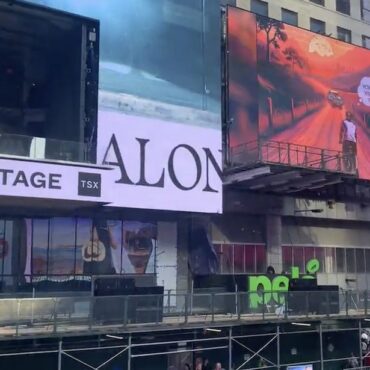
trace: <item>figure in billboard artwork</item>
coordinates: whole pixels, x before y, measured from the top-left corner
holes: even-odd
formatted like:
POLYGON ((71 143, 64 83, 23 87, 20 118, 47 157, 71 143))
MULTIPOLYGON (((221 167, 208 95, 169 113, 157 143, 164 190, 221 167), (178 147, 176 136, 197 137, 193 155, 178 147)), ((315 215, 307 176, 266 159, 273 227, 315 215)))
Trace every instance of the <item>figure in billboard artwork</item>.
MULTIPOLYGON (((339 170, 364 179, 370 179, 370 79, 370 54, 369 50, 273 20, 255 15, 239 9, 229 7, 228 12, 229 85, 230 113, 230 144, 231 148, 258 140, 265 142, 275 142, 313 148, 325 153, 333 151, 343 158, 339 161, 335 159, 327 162, 324 168, 333 171, 339 170), (255 107, 240 100, 254 95, 259 114, 255 114, 255 107), (240 32, 234 32, 234 28, 247 16, 250 26, 240 28, 240 32), (249 77, 245 78, 245 72, 239 66, 248 67, 249 77), (254 54, 256 62, 253 68, 254 54), (253 83, 256 77, 257 84, 253 83)), ((302 162, 311 160, 302 155, 302 162)))
POLYGON ((357 168, 357 128, 355 123, 353 120, 353 115, 350 111, 346 112, 346 117, 343 122, 341 127, 340 136, 340 144, 342 144, 343 159, 345 168, 349 172, 354 172, 357 168))
POLYGON ((111 248, 116 249, 117 247, 116 243, 114 243, 111 232, 105 220, 99 220, 94 223, 91 238, 82 246, 83 266, 83 274, 113 274, 116 272, 114 268, 112 259, 111 248))

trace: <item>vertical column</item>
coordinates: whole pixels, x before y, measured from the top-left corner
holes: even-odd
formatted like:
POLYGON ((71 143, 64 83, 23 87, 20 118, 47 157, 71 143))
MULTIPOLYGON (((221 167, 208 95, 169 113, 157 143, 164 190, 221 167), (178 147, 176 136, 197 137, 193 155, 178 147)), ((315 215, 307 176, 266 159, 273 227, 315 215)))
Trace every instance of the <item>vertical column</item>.
POLYGON ((178 220, 177 245, 177 264, 176 289, 179 295, 176 301, 178 306, 183 306, 185 303, 185 298, 181 293, 188 292, 190 288, 189 279, 189 267, 188 269, 189 251, 188 247, 189 239, 189 220, 178 220))
POLYGON ((267 259, 267 265, 274 267, 276 273, 281 273, 283 265, 282 262, 282 253, 281 249, 282 239, 282 221, 280 215, 266 214, 266 237, 267 259))
POLYGON ((229 346, 228 344, 229 348, 229 370, 232 370, 232 362, 233 364, 232 357, 232 327, 230 327, 229 330, 229 346))
POLYGON ((59 341, 58 352, 58 370, 62 370, 62 341, 59 341))
POLYGON ((322 325, 320 322, 319 327, 319 333, 320 355, 320 368, 323 369, 324 369, 324 365, 323 350, 323 344, 322 329, 322 325))
POLYGON ((277 370, 280 370, 280 361, 281 363, 280 356, 280 327, 281 326, 277 325, 277 329, 276 333, 277 337, 277 370))
POLYGON ((127 360, 127 370, 131 370, 131 358, 132 350, 131 352, 132 338, 130 333, 129 335, 128 341, 127 360))

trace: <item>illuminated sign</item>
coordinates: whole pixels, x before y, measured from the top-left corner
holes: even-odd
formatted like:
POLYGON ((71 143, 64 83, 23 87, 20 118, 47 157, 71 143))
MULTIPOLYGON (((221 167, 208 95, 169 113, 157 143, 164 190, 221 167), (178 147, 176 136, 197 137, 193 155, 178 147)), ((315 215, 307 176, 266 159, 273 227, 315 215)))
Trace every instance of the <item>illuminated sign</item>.
POLYGON ((0 192, 1 196, 10 196, 51 199, 80 200, 105 202, 109 202, 112 197, 108 187, 103 187, 103 182, 110 179, 109 173, 112 172, 109 168, 46 162, 41 162, 29 160, 7 159, 0 159, 0 192))
POLYGON ((174 210, 216 213, 222 213, 222 163, 221 142, 218 131, 209 128, 178 124, 155 118, 134 116, 116 112, 101 111, 98 118, 106 123, 98 126, 98 144, 97 159, 100 164, 111 167, 108 182, 110 187, 111 199, 107 200, 110 206, 121 207, 174 210))
POLYGON ((291 267, 291 275, 272 275, 271 277, 267 275, 250 276, 248 277, 249 297, 249 302, 250 308, 258 308, 259 305, 264 304, 268 304, 272 301, 281 305, 285 303, 285 295, 283 294, 289 290, 289 283, 291 279, 296 279, 300 278, 305 279, 315 279, 315 274, 319 271, 320 265, 318 259, 312 259, 307 262, 306 267, 307 275, 300 276, 299 268, 295 266, 291 267))

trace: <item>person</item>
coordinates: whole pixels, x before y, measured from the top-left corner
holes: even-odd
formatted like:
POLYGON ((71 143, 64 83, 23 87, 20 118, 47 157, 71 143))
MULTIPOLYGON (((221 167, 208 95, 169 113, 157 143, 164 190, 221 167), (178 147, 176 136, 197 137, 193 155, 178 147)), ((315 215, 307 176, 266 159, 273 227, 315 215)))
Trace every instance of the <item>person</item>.
POLYGON ((358 368, 359 366, 359 362, 357 358, 355 357, 353 353, 351 353, 351 357, 347 360, 347 364, 346 367, 349 368, 358 368))
POLYGON ((204 361, 202 370, 212 370, 211 367, 211 365, 208 358, 207 357, 204 361))
POLYGON ((340 132, 340 139, 339 141, 342 146, 343 157, 344 167, 348 172, 355 172, 357 169, 356 157, 357 155, 357 128, 355 123, 353 120, 353 116, 352 112, 347 111, 346 116, 342 124, 340 132))
POLYGON ((203 370, 203 359, 201 357, 197 357, 199 358, 196 358, 195 363, 195 370, 203 370))
POLYGON ((215 364, 214 370, 223 370, 222 366, 223 365, 219 362, 215 364))
POLYGON ((260 358, 258 362, 258 368, 263 368, 267 367, 267 365, 266 361, 262 358, 260 358))

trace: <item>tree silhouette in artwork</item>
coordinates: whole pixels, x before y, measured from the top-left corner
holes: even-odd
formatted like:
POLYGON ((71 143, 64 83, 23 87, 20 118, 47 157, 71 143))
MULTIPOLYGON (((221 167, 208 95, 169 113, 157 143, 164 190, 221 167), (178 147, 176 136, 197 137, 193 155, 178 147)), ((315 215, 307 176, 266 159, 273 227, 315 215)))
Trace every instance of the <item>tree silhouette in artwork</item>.
POLYGON ((285 42, 288 37, 285 31, 284 32, 285 27, 283 23, 279 21, 265 17, 258 17, 257 22, 257 26, 258 32, 266 32, 266 60, 270 63, 270 51, 271 45, 278 49, 280 46, 279 41, 285 42))
POLYGON ((302 57, 299 54, 296 49, 292 48, 293 47, 289 47, 285 49, 284 49, 283 53, 288 61, 291 63, 292 70, 294 71, 294 68, 296 64, 301 70, 304 66, 304 61, 302 57))

